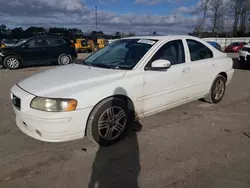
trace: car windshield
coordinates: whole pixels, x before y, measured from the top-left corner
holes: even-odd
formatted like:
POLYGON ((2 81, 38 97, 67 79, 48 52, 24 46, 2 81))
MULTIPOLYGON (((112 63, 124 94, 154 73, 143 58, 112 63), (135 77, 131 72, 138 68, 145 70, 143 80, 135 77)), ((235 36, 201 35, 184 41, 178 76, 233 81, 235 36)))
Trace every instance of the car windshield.
POLYGON ((17 43, 13 45, 15 46, 19 46, 25 43, 27 40, 22 40, 17 43))
POLYGON ((134 67, 149 50, 157 41, 158 40, 140 39, 122 39, 113 42, 105 47, 96 52, 83 61, 82 64, 84 64, 90 66, 100 67, 102 68, 123 69, 130 70, 134 68, 134 67))
POLYGON ((237 46, 241 44, 238 42, 233 42, 235 43, 231 43, 230 46, 237 46))

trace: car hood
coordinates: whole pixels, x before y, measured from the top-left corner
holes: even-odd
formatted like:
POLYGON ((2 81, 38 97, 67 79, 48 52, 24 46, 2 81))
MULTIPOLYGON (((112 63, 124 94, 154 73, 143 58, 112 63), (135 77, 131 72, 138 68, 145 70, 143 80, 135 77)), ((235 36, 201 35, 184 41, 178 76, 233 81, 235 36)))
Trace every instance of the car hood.
POLYGON ((81 87, 83 91, 84 90, 94 87, 100 84, 105 84, 116 80, 124 76, 126 70, 121 70, 107 69, 76 64, 72 64, 70 65, 62 66, 39 73, 32 76, 18 83, 19 86, 28 92, 32 94, 37 96, 48 97, 61 97, 62 93, 66 94, 67 93, 71 93, 75 90, 73 89, 81 87))

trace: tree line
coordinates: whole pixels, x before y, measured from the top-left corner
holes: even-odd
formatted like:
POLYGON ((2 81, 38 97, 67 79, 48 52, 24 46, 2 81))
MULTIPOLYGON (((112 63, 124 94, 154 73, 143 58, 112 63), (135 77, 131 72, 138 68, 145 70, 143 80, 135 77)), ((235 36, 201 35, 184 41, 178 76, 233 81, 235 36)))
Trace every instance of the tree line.
POLYGON ((200 6, 200 10, 202 14, 202 18, 199 19, 197 26, 192 33, 188 34, 203 37, 212 37, 219 36, 224 37, 228 36, 235 37, 239 37, 250 36, 250 0, 231 0, 227 1, 221 0, 203 0, 200 6), (212 23, 209 27, 205 27, 209 18, 211 19, 212 23), (209 16, 208 18, 208 14, 210 14, 209 16))
POLYGON ((19 27, 11 29, 9 28, 5 25, 0 25, 0 39, 23 39, 36 36, 58 36, 67 37, 73 40, 77 38, 81 38, 83 37, 87 38, 100 37, 107 39, 115 39, 123 37, 134 36, 135 36, 135 33, 120 33, 118 30, 116 33, 112 34, 105 34, 104 32, 100 31, 94 31, 86 32, 84 33, 81 29, 73 28, 60 28, 56 27, 45 29, 47 28, 39 27, 35 27, 33 26, 26 29, 24 29, 21 27, 19 27))

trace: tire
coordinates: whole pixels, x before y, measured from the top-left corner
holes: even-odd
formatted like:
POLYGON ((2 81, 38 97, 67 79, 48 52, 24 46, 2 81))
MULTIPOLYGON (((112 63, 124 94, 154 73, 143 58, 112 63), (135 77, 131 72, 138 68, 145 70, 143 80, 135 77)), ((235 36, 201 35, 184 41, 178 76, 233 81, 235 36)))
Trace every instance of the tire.
POLYGON ((65 54, 61 54, 58 58, 58 64, 61 65, 67 65, 71 63, 72 61, 72 59, 70 55, 65 54))
POLYGON ((129 111, 128 106, 124 100, 118 98, 112 97, 107 99, 106 99, 101 102, 94 108, 89 117, 86 130, 88 136, 90 140, 91 140, 95 143, 101 146, 109 146, 114 144, 118 142, 124 135, 128 127, 128 125, 132 118, 131 117, 129 111), (117 120, 112 122, 111 118, 108 117, 108 114, 121 114, 117 117, 123 117, 119 120, 117 120), (119 122, 119 126, 120 134, 117 130, 117 126, 116 122, 119 122), (102 128, 100 123, 101 121, 106 123, 103 123, 102 128), (111 109, 113 109, 113 113, 111 113, 111 109), (109 138, 106 137, 111 137, 109 138))
POLYGON ((14 55, 9 55, 11 56, 8 56, 4 59, 3 66, 8 69, 12 70, 19 69, 21 66, 21 61, 19 57, 18 59, 18 57, 14 55))
POLYGON ((220 75, 218 75, 215 79, 210 90, 208 94, 204 99, 206 102, 213 104, 216 104, 220 102, 224 96, 226 88, 226 78, 224 76, 220 75))

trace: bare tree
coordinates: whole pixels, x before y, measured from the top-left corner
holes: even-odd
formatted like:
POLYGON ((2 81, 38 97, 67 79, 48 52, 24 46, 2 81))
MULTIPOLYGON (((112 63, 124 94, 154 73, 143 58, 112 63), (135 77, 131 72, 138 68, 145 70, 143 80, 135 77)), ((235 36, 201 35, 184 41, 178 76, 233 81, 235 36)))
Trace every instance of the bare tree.
POLYGON ((242 3, 242 5, 240 14, 239 18, 240 16, 240 29, 239 29, 241 33, 245 33, 246 31, 246 26, 248 15, 248 8, 249 4, 250 4, 248 0, 243 0, 242 3))
POLYGON ((213 35, 216 31, 220 30, 223 24, 223 18, 224 10, 223 12, 224 6, 223 0, 212 0, 211 5, 211 10, 213 14, 212 17, 212 31, 213 35))
POLYGON ((234 19, 233 30, 233 35, 235 35, 237 31, 238 27, 239 23, 240 25, 240 30, 242 30, 244 31, 246 27, 247 15, 247 6, 249 2, 249 0, 231 0, 230 4, 234 19))
POLYGON ((200 7, 203 12, 203 16, 200 27, 198 28, 200 28, 199 33, 199 38, 200 36, 200 31, 201 33, 204 29, 204 26, 207 15, 207 11, 208 11, 211 5, 212 0, 202 0, 201 5, 201 7, 200 7))

